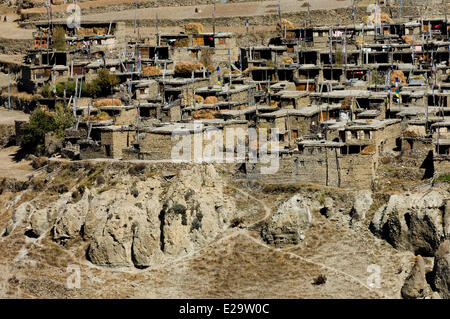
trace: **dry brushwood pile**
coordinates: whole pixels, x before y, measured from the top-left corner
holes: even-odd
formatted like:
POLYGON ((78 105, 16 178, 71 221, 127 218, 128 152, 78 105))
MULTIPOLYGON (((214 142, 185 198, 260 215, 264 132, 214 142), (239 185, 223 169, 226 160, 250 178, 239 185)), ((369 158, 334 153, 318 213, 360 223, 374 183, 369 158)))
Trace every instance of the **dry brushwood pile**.
POLYGON ((365 147, 360 153, 360 154, 365 155, 370 155, 375 153, 376 151, 375 145, 369 145, 365 147))
POLYGON ((395 71, 392 71, 390 78, 391 83, 394 84, 395 84, 396 80, 396 78, 398 78, 399 84, 405 84, 407 83, 406 78, 403 72, 404 71, 397 70, 393 70, 395 71))
MULTIPOLYGON (((407 35, 404 35, 401 37, 404 43, 407 44, 411 44, 411 36, 407 35)), ((416 42, 414 38, 412 40, 412 44, 416 44, 416 42)))
MULTIPOLYGON (((381 23, 385 24, 392 23, 393 21, 387 13, 381 13, 380 15, 380 19, 381 23)), ((366 16, 363 18, 363 22, 367 24, 368 23, 374 24, 376 22, 375 19, 375 15, 371 16, 366 16)))
POLYGON ((199 35, 197 34, 203 33, 203 25, 199 23, 190 23, 185 25, 185 33, 188 34, 199 35))
POLYGON ((255 66, 251 66, 249 67, 242 72, 243 75, 247 75, 250 74, 251 71, 255 69, 257 69, 259 68, 255 66))
POLYGON ((215 119, 215 116, 214 116, 217 112, 217 111, 206 109, 202 109, 204 110, 195 111, 193 114, 193 119, 195 120, 214 119, 215 119))
POLYGON ((178 62, 175 67, 174 72, 178 74, 184 74, 191 73, 194 71, 198 71, 205 67, 204 66, 202 63, 198 62, 178 62))
POLYGON ((204 99, 203 97, 199 95, 194 95, 193 97, 192 93, 190 93, 186 96, 187 95, 183 95, 182 102, 183 105, 191 105, 193 102, 194 96, 195 98, 195 103, 198 104, 204 104, 204 99))
POLYGON ((286 29, 286 30, 293 29, 295 28, 294 24, 290 21, 286 19, 282 19, 281 22, 281 27, 279 21, 277 24, 277 29, 278 31, 286 29))
POLYGON ((154 66, 147 66, 142 68, 142 74, 145 76, 155 76, 162 75, 162 73, 160 69, 154 66))
POLYGON ((350 109, 351 99, 352 101, 351 97, 347 97, 342 101, 341 106, 343 110, 348 110, 350 109))
POLYGON ((218 103, 218 98, 214 96, 209 96, 204 100, 204 104, 209 104, 207 105, 216 104, 218 103))
POLYGON ((95 102, 94 102, 93 106, 97 108, 99 107, 106 106, 122 106, 123 104, 121 100, 119 99, 106 98, 104 99, 100 99, 95 102))
POLYGON ((294 60, 290 57, 283 57, 281 61, 282 64, 294 64, 294 60))

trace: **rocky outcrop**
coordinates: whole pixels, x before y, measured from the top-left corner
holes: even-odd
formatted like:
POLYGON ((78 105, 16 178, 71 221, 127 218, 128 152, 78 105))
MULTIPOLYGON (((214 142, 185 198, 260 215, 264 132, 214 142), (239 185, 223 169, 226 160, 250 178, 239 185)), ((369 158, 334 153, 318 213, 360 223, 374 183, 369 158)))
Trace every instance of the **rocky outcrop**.
POLYGON ((420 255, 415 258, 415 262, 409 276, 407 277, 403 286, 401 290, 401 294, 403 298, 408 299, 414 299, 423 298, 425 294, 426 286, 427 286, 425 274, 425 267, 423 258, 420 255))
POLYGON ((370 208, 373 202, 372 196, 372 192, 368 190, 361 190, 363 191, 356 192, 355 196, 354 203, 351 213, 352 220, 363 220, 366 218, 366 214, 367 212, 370 208))
POLYGON ((389 242, 393 247, 412 251, 423 256, 433 256, 440 243, 444 238, 444 231, 443 214, 445 202, 442 194, 434 190, 424 195, 422 194, 412 194, 392 195, 387 204, 381 207, 375 214, 370 226, 372 232, 389 242))
POLYGON ((262 230, 262 238, 268 243, 277 247, 284 247, 290 245, 295 245, 304 239, 304 233, 309 227, 312 220, 311 209, 318 208, 322 206, 317 202, 299 195, 295 195, 287 201, 281 204, 271 218, 265 225, 262 230))
POLYGON ((38 209, 30 201, 18 206, 3 232, 5 236, 11 233, 19 222, 28 220, 29 226, 27 233, 30 237, 39 237, 49 234, 54 241, 63 244, 72 239, 79 238, 89 242, 87 257, 94 264, 113 267, 123 267, 134 266, 140 268, 148 267, 165 255, 176 256, 197 249, 210 241, 229 224, 237 212, 232 201, 224 195, 222 180, 212 165, 199 165, 188 169, 152 178, 133 178, 129 175, 125 175, 121 184, 108 190, 87 187, 80 198, 71 192, 64 193, 56 201, 38 209))
POLYGON ((434 267, 433 271, 434 283, 435 288, 437 289, 441 297, 448 299, 450 298, 450 240, 446 240, 442 242, 437 251, 435 257, 434 267))

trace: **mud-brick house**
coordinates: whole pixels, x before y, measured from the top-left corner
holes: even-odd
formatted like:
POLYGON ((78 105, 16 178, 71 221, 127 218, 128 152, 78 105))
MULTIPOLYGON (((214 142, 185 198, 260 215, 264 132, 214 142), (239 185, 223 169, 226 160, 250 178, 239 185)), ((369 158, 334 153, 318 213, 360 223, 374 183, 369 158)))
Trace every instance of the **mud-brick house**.
POLYGON ((211 86, 207 86, 199 88, 195 90, 195 94, 200 96, 205 99, 212 96, 217 98, 219 102, 235 102, 241 104, 248 104, 249 95, 253 95, 256 87, 249 85, 241 85, 235 84, 237 85, 228 86, 230 85, 222 86, 217 85, 211 86))
MULTIPOLYGON (((341 150, 345 147, 345 143, 326 140, 303 140, 298 142, 297 150, 281 151, 278 163, 279 166, 276 174, 260 174, 258 177, 265 181, 274 182, 313 183, 326 186, 352 188, 354 189, 371 187, 375 177, 377 161, 374 154, 370 153, 364 154, 342 154, 341 150)), ((264 164, 257 163, 253 171, 258 173, 264 164)))
POLYGON ((401 121, 397 119, 388 119, 384 120, 356 120, 352 122, 337 122, 329 126, 326 135, 328 140, 343 142, 346 145, 341 148, 341 154, 367 154, 365 153, 375 154, 377 159, 381 153, 394 150, 401 150, 401 142, 402 132, 401 121))
POLYGON ((315 91, 316 85, 315 80, 323 73, 321 67, 317 65, 313 64, 306 64, 300 66, 297 71, 298 73, 298 78, 294 78, 294 82, 296 83, 297 90, 315 91))
POLYGON ((112 126, 108 126, 100 127, 99 129, 101 137, 101 147, 104 157, 113 158, 122 158, 122 149, 130 147, 136 138, 136 128, 126 125, 118 126, 114 125, 112 126))
POLYGON ((168 45, 164 46, 141 45, 138 45, 138 52, 140 53, 142 61, 150 61, 155 62, 155 58, 157 57, 158 61, 163 64, 166 63, 170 63, 172 62, 170 58, 170 48, 168 45))
POLYGON ((128 125, 136 122, 137 116, 137 106, 133 105, 128 105, 124 106, 102 106, 97 108, 102 112, 106 112, 113 120, 114 125, 128 125))
POLYGON ((373 109, 381 111, 382 117, 384 117, 386 111, 386 107, 388 99, 387 92, 374 92, 367 90, 335 90, 328 92, 318 92, 310 93, 311 100, 315 100, 325 102, 333 104, 337 103, 342 105, 344 101, 349 98, 354 101, 353 106, 353 110, 373 110, 373 109))
POLYGON ((303 107, 299 109, 282 109, 274 112, 261 114, 258 116, 259 120, 257 124, 257 128, 263 128, 270 129, 274 128, 278 129, 280 136, 280 141, 287 142, 291 142, 295 139, 311 133, 317 129, 319 124, 319 109, 316 107, 303 107))
POLYGON ((163 101, 172 102, 180 98, 186 97, 184 100, 186 103, 187 99, 188 91, 196 90, 209 84, 209 79, 201 77, 202 78, 193 78, 195 79, 187 78, 157 79, 159 84, 161 93, 163 97, 163 101))
POLYGON ((139 100, 143 100, 147 101, 147 100, 155 98, 159 93, 159 85, 158 81, 154 80, 143 80, 134 85, 133 86, 136 91, 136 99, 139 100))
POLYGON ((206 127, 197 125, 193 123, 172 123, 150 128, 142 128, 134 145, 123 152, 123 159, 130 159, 163 160, 173 160, 192 161, 195 155, 194 150, 194 139, 202 140, 203 133, 206 127), (172 151, 176 155, 173 157, 172 151))
POLYGON ((160 120, 162 115, 161 114, 162 104, 160 103, 140 103, 138 106, 138 110, 140 119, 145 123, 147 121, 151 120, 152 122, 155 120, 160 120))
POLYGON ((287 51, 287 46, 278 46, 270 45, 268 46, 259 46, 240 48, 240 60, 242 64, 243 69, 250 67, 254 67, 265 66, 269 63, 273 63, 275 65, 281 63, 282 57, 287 51))
POLYGON ((289 66, 275 67, 259 67, 250 71, 253 81, 258 82, 263 82, 262 85, 269 81, 293 81, 296 75, 297 69, 296 67, 287 65, 289 66))
POLYGON ((430 151, 433 152, 433 146, 432 139, 430 135, 426 130, 426 120, 415 117, 417 118, 407 119, 404 120, 405 124, 402 135, 402 143, 401 148, 402 152, 402 156, 412 156, 419 160, 424 160, 430 151))
POLYGON ((377 165, 377 156, 373 153, 364 153, 350 154, 341 152, 345 147, 345 143, 328 141, 302 141, 298 143, 299 153, 294 159, 295 171, 299 177, 298 181, 308 182, 312 181, 322 185, 351 188, 371 187, 375 176, 377 165))
POLYGON ((280 107, 286 109, 288 108, 299 109, 307 106, 310 105, 310 100, 309 95, 307 92, 303 91, 289 91, 285 90, 287 91, 282 91, 278 93, 278 94, 280 101, 280 107))
MULTIPOLYGON (((214 35, 214 49, 212 57, 212 62, 216 64, 219 63, 228 63, 229 60, 234 61, 238 60, 239 56, 239 50, 233 33, 225 32, 219 32, 214 35)), ((212 33, 206 35, 213 35, 212 33)))
POLYGON ((446 120, 432 124, 432 129, 434 132, 432 137, 433 153, 433 161, 435 173, 435 176, 439 176, 445 174, 450 174, 450 120, 446 118, 446 120))

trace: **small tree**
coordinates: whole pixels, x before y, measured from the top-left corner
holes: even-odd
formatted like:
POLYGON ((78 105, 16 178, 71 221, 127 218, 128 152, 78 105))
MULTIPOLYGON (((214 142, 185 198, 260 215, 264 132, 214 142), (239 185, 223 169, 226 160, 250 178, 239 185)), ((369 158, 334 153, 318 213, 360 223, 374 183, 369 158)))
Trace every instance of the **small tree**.
POLYGON ((116 75, 110 74, 108 70, 103 69, 99 71, 98 76, 94 80, 89 83, 88 88, 89 95, 95 98, 103 96, 107 96, 112 93, 112 88, 120 83, 119 79, 116 75))
POLYGON ((40 109, 36 109, 30 116, 30 121, 23 128, 23 134, 22 138, 21 145, 22 150, 28 153, 34 153, 36 150, 38 145, 43 144, 45 140, 45 133, 56 130, 56 124, 54 118, 50 115, 40 109))
POLYGON ((63 138, 65 129, 66 129, 72 126, 74 119, 74 117, 70 109, 62 103, 56 103, 55 108, 55 112, 54 110, 53 116, 55 124, 55 135, 59 138, 63 138))
POLYGON ((64 28, 60 26, 56 26, 53 32, 53 46, 54 50, 59 51, 65 51, 66 49, 66 40, 65 36, 66 36, 64 28))
POLYGON ((49 83, 45 83, 41 88, 40 90, 40 94, 45 98, 49 98, 54 96, 53 89, 52 91, 52 87, 49 83))

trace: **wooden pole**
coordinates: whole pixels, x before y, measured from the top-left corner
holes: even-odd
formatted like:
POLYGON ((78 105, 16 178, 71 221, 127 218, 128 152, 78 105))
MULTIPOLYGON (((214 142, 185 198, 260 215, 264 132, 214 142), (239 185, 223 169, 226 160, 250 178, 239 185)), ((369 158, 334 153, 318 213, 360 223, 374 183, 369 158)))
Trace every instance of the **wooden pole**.
POLYGON ((8 109, 11 109, 11 92, 10 85, 11 87, 10 82, 11 82, 10 77, 11 77, 10 74, 10 70, 8 67, 8 109))
POLYGON ((137 18, 137 14, 138 0, 136 0, 135 7, 135 11, 134 26, 134 34, 136 34, 137 18))
POLYGON ((215 22, 216 8, 216 4, 214 1, 213 13, 212 17, 213 23, 213 39, 215 39, 215 35, 216 31, 215 22))

